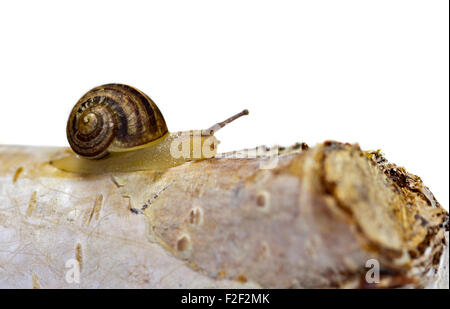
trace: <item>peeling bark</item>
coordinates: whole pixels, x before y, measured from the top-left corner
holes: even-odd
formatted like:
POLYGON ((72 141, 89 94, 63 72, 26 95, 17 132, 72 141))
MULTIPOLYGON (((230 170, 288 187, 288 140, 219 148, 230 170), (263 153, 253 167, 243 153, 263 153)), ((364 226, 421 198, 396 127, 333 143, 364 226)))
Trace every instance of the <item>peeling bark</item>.
POLYGON ((0 287, 17 288, 293 288, 354 287, 448 287, 448 213, 419 178, 390 163, 378 152, 361 151, 357 145, 326 142, 313 147, 291 147, 283 152, 274 168, 264 170, 264 158, 218 158, 185 164, 162 172, 147 171, 83 176, 60 171, 47 163, 68 150, 58 148, 0 146, 0 287), (366 261, 376 259, 380 265, 381 283, 371 284, 364 280, 367 272, 366 261), (67 277, 72 271, 71 265, 78 265, 80 270, 79 284, 67 277))

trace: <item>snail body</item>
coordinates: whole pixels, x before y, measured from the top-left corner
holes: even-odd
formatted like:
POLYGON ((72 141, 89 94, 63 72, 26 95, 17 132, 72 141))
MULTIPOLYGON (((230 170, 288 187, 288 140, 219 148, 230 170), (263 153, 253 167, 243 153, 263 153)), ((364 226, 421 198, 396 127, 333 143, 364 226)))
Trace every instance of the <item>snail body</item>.
POLYGON ((222 122, 216 124, 209 129, 170 133, 163 116, 156 104, 144 93, 137 89, 127 85, 119 84, 107 84, 94 88, 89 91, 76 103, 68 119, 66 132, 69 143, 74 152, 50 163, 56 167, 65 171, 80 173, 124 172, 144 170, 162 170, 176 166, 192 160, 200 160, 213 157, 217 151, 218 140, 214 136, 215 132, 230 122, 248 113, 247 109, 222 122))

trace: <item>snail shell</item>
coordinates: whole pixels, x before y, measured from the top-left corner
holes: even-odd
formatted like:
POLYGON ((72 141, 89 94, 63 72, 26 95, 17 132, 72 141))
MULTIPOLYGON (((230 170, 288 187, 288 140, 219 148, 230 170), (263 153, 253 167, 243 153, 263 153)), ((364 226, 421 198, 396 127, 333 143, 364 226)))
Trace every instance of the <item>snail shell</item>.
POLYGON ((163 138, 169 132, 163 116, 154 102, 144 93, 133 87, 122 84, 107 84, 92 89, 82 96, 72 110, 67 123, 67 138, 72 149, 78 154, 86 158, 97 159, 104 157, 110 152, 119 152, 128 151, 163 138))

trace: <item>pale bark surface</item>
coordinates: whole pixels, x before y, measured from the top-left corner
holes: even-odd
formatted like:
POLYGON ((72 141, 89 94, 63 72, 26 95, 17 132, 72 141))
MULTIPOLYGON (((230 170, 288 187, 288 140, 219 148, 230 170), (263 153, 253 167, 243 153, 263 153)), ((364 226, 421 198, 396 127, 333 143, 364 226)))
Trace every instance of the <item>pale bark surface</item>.
POLYGON ((0 146, 0 288, 206 288, 365 287, 366 262, 370 259, 378 260, 382 269, 380 287, 448 287, 448 248, 445 236, 448 231, 448 214, 417 177, 394 165, 387 163, 379 153, 361 151, 358 146, 327 142, 306 150, 285 151, 274 169, 262 169, 263 158, 245 159, 221 158, 182 165, 163 172, 148 171, 84 176, 60 171, 47 163, 67 151, 59 148, 0 146), (81 265, 80 283, 67 283, 66 278, 66 262, 73 258, 81 265), (142 212, 138 211, 145 205, 149 206, 142 212))

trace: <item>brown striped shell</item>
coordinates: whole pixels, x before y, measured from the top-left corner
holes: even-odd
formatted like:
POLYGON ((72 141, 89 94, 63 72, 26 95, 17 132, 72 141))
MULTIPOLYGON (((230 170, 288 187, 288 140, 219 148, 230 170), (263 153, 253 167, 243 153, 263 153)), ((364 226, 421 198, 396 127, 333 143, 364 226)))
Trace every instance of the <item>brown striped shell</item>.
POLYGON ((119 151, 125 151, 157 140, 164 136, 168 131, 164 118, 156 105, 147 95, 135 88, 122 84, 107 84, 92 89, 81 98, 74 107, 69 117, 67 125, 67 137, 70 145, 74 152, 84 157, 96 159, 104 157, 110 152, 119 151))

